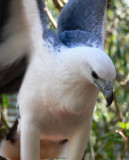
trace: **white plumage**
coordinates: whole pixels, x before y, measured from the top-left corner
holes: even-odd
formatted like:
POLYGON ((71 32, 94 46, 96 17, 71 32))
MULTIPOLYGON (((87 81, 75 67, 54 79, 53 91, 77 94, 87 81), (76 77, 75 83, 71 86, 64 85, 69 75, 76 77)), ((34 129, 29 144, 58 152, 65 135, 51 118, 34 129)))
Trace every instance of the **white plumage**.
MULTIPOLYGON (((46 55, 42 54, 36 55, 32 58, 27 72, 22 85, 19 96, 19 101, 21 116, 22 126, 21 131, 25 134, 22 140, 26 142, 30 137, 31 132, 27 128, 31 126, 34 131, 36 130, 41 132, 43 139, 60 141, 64 139, 72 140, 73 136, 75 136, 75 143, 72 147, 73 150, 76 146, 79 154, 82 152, 80 150, 84 151, 88 138, 91 126, 92 118, 93 111, 98 94, 99 91, 93 83, 93 80, 91 76, 91 68, 93 68, 106 81, 112 81, 115 76, 115 69, 110 59, 104 52, 99 49, 95 48, 81 47, 70 49, 68 50, 63 48, 63 51, 60 53, 51 54, 51 51, 47 50, 46 55), (96 63, 92 63, 92 62, 90 57, 95 53, 96 51, 96 55, 93 61, 96 63), (84 144, 81 144, 83 148, 79 149, 79 141, 81 143, 83 140, 84 144), (26 136, 26 132, 28 132, 29 136, 26 136), (24 129, 28 130, 24 133, 24 129), (89 52, 85 53, 85 50, 89 52)), ((28 142, 22 148, 25 152, 29 146, 27 146, 28 142)), ((75 154, 71 153, 74 158, 71 158, 71 154, 69 159, 77 159, 82 157, 74 157, 75 154)), ((32 159, 28 156, 31 154, 27 151, 28 157, 22 159, 32 159)), ((33 139, 36 139, 38 135, 34 135, 33 139)), ((26 152, 22 154, 26 157, 26 152)), ((33 144, 35 141, 33 140, 33 144)))

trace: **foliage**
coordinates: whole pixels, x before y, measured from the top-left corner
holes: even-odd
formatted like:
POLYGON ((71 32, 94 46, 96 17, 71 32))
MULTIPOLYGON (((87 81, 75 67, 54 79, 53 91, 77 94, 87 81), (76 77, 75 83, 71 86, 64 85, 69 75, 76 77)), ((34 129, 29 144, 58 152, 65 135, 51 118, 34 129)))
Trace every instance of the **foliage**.
POLYGON ((114 102, 109 109, 104 108, 104 104, 102 95, 100 95, 93 118, 92 134, 90 140, 88 147, 89 151, 86 151, 91 154, 87 159, 92 159, 99 160, 103 159, 108 160, 124 160, 129 159, 129 102, 129 92, 128 88, 129 74, 129 44, 128 46, 129 38, 129 27, 128 23, 129 19, 129 9, 127 5, 119 0, 117 1, 113 0, 108 4, 107 17, 107 25, 105 45, 105 49, 106 51, 113 61, 118 71, 116 80, 114 83, 114 91, 115 95, 114 98, 114 102), (124 77, 120 80, 120 76, 124 77))
MULTIPOLYGON (((114 98, 114 102, 110 108, 105 108, 105 101, 101 93, 98 99, 93 117, 93 122, 91 134, 87 149, 85 155, 84 159, 87 160, 125 160, 129 159, 129 53, 128 55, 129 49, 129 9, 126 3, 125 3, 120 0, 110 0, 108 6, 107 12, 107 16, 105 46, 106 51, 113 61, 116 67, 117 73, 117 77, 114 83, 114 91, 115 95, 114 98)), ((53 20, 54 18, 55 24, 62 6, 60 5, 65 4, 65 0, 61 0, 62 4, 57 4, 55 3, 60 1, 52 0, 54 1, 47 0, 48 10, 53 18, 52 19, 49 17, 50 22, 49 27, 55 32, 55 28, 53 24, 53 20)), ((1 100, 2 108, 1 106, 2 116, 2 123, 0 124, 1 128, 0 127, 1 132, 0 136, 3 136, 8 128, 7 121, 3 115, 4 111, 11 107, 11 104, 7 95, 3 95, 1 100)))

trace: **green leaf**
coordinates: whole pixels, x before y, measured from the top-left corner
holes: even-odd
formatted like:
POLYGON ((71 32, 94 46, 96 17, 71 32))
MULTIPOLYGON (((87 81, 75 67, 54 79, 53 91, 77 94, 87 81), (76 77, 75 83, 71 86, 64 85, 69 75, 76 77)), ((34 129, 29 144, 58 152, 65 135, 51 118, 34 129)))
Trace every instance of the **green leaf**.
POLYGON ((9 104, 9 97, 5 94, 2 95, 2 101, 4 109, 5 108, 7 108, 9 104))

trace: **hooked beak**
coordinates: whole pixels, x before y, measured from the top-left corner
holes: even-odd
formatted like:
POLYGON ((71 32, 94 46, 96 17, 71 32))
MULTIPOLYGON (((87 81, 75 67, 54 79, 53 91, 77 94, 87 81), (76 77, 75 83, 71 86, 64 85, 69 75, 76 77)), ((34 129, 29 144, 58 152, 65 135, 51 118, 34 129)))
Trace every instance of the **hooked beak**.
POLYGON ((113 100, 113 85, 111 81, 110 81, 105 85, 104 89, 100 84, 96 83, 96 84, 100 90, 103 94, 106 99, 107 103, 106 107, 108 107, 112 104, 113 100))
POLYGON ((109 81, 106 85, 104 89, 102 90, 101 90, 103 94, 106 99, 107 103, 107 106, 105 107, 108 107, 112 104, 113 100, 113 85, 111 81, 109 81))

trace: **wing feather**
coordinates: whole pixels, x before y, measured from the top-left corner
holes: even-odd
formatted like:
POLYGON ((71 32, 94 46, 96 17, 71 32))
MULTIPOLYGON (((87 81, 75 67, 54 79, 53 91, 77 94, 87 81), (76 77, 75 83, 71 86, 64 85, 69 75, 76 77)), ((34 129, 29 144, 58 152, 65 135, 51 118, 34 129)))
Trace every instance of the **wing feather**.
MULTIPOLYGON (((34 6, 34 8, 36 8, 33 3, 27 3, 30 1, 18 0, 0 0, 0 94, 5 93, 10 93, 18 91, 19 89, 28 64, 28 60, 33 51, 32 48, 32 40, 33 42, 32 36, 34 37, 39 30, 38 26, 35 21, 31 24, 36 26, 35 28, 35 32, 31 33, 31 28, 34 28, 34 27, 29 24, 27 18, 35 13, 38 12, 37 14, 40 18, 40 20, 42 27, 40 28, 41 34, 42 32, 41 38, 43 35, 43 28, 45 31, 46 27, 46 21, 45 17, 44 4, 42 0, 38 0, 36 1, 38 8, 39 9, 32 12, 29 9, 29 7, 34 6), (25 12, 25 9, 27 9, 27 12, 25 12), (28 5, 28 10, 27 8, 28 5), (26 15, 29 14, 31 15, 26 15)), ((33 18, 36 20, 36 17, 33 18)))
POLYGON ((59 16, 57 32, 59 34, 64 31, 75 30, 81 30, 92 33, 93 34, 99 38, 102 43, 103 33, 103 27, 105 11, 107 3, 107 0, 69 0, 69 1, 62 10, 60 16, 59 16))

